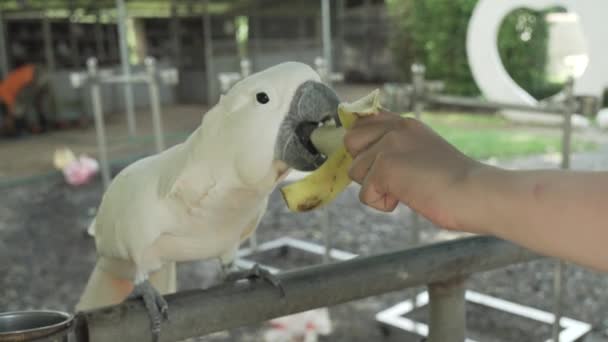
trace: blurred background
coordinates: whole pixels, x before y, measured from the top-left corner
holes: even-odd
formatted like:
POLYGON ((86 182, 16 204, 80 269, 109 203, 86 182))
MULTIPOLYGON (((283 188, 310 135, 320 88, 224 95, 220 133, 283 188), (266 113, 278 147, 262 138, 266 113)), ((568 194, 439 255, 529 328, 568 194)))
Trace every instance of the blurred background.
MULTIPOLYGON (((593 85, 585 71, 594 63, 595 71, 608 71, 608 54, 592 38, 607 32, 606 22, 588 20, 591 6, 604 0, 586 0, 569 7, 556 0, 541 9, 522 5, 497 18, 496 47, 471 39, 472 17, 481 4, 492 6, 492 0, 295 0, 291 1, 261 0, 0 0, 0 311, 46 308, 71 311, 95 261, 94 240, 85 233, 104 191, 96 110, 103 118, 110 177, 134 161, 182 141, 199 125, 205 113, 238 79, 284 61, 299 61, 313 66, 345 102, 355 100, 378 88, 387 109, 412 115, 412 64, 425 65, 425 79, 435 91, 479 101, 502 101, 479 78, 479 72, 506 72, 507 78, 497 76, 495 84, 514 90, 510 102, 523 105, 560 106, 568 95, 563 90, 571 76, 575 84, 574 99, 580 103, 572 137, 570 165, 577 169, 606 169, 608 140, 604 129, 608 119, 608 73, 593 72, 593 85), (497 57, 504 69, 472 64, 471 51, 497 57), (101 76, 99 106, 95 103, 89 76, 101 76), (125 75, 141 78, 136 84, 124 84, 125 75), (155 114, 162 118, 162 131, 154 123, 155 114), (151 78, 158 92, 151 90, 151 78), (159 131, 163 141, 159 148, 159 131)), ((358 255, 374 254, 463 236, 440 231, 403 207, 393 214, 380 214, 359 205, 356 188, 353 184, 328 210, 296 215, 288 212, 279 195, 274 193, 258 233, 259 243, 289 236, 323 245, 329 233, 334 247, 358 255)), ((511 168, 561 167, 563 135, 561 118, 530 120, 499 111, 455 105, 427 104, 420 118, 468 155, 488 163, 511 168)), ((554 262, 538 261, 473 276, 467 286, 476 291, 551 312, 553 307, 554 262)), ((564 315, 591 325, 585 341, 608 341, 608 277, 568 264, 563 279, 564 315)), ((415 294, 410 290, 329 308, 333 331, 320 340, 333 341, 420 340, 414 334, 390 329, 376 321, 373 315, 415 294)), ((536 341, 550 337, 550 326, 481 306, 470 305, 469 332, 479 341, 536 341)), ((194 288, 209 284, 211 271, 206 263, 194 262, 179 266, 180 288, 194 288)), ((268 326, 262 324, 200 338, 206 341, 261 341, 268 326)), ((295 252, 286 269, 327 261, 295 252)), ((271 253, 258 259, 270 264, 283 257, 271 253)))

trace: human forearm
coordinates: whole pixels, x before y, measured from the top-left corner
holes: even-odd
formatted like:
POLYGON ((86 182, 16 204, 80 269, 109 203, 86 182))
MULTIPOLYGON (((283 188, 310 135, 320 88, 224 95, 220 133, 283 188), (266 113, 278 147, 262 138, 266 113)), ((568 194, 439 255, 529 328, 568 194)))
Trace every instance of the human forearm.
POLYGON ((540 253, 558 257, 608 272, 608 226, 608 172, 580 172, 551 170, 541 171, 511 171, 490 167, 481 167, 473 171, 466 185, 465 197, 460 197, 462 217, 457 221, 460 225, 459 229, 494 235, 525 246, 540 253))

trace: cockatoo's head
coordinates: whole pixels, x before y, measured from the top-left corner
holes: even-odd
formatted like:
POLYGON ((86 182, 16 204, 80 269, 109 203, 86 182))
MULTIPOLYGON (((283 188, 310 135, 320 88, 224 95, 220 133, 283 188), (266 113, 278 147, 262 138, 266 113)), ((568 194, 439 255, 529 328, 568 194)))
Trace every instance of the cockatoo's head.
POLYGON ((296 62, 286 62, 251 75, 235 84, 220 101, 220 106, 230 114, 225 126, 231 145, 238 141, 238 165, 240 174, 246 173, 251 174, 250 180, 256 179, 256 173, 262 173, 255 166, 280 165, 302 171, 311 171, 319 167, 327 158, 316 150, 310 141, 310 135, 314 129, 326 121, 337 118, 337 109, 340 101, 334 91, 321 82, 319 75, 308 65, 296 62))

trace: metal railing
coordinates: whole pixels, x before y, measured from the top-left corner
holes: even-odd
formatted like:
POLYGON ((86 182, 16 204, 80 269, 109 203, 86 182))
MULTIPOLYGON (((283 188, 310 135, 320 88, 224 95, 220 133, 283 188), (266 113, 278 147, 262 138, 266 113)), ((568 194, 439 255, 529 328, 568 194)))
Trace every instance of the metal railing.
MULTIPOLYGON (((372 296, 428 284, 430 299, 430 342, 464 341, 464 281, 468 275, 536 259, 540 256, 513 244, 493 237, 477 236, 367 257, 359 257, 343 262, 320 265, 277 274, 286 295, 281 298, 277 289, 266 282, 241 282, 233 284, 224 284, 205 290, 184 291, 165 296, 169 307, 169 320, 162 323, 160 341, 177 341, 209 334, 311 309, 335 305, 372 296)), ((152 337, 148 315, 141 301, 131 300, 118 305, 77 313, 75 320, 74 331, 77 342, 151 341, 152 337)))
POLYGON ((166 148, 162 121, 162 117, 159 88, 159 82, 168 85, 175 85, 178 81, 178 73, 176 69, 158 70, 155 59, 149 56, 145 61, 146 70, 139 74, 133 74, 129 73, 120 75, 115 75, 98 69, 97 58, 89 58, 87 61, 87 72, 73 73, 70 75, 72 86, 78 88, 88 85, 91 92, 91 99, 96 131, 98 157, 100 161, 102 180, 105 189, 109 186, 111 179, 110 167, 108 157, 106 135, 102 101, 101 92, 101 84, 106 83, 118 83, 123 84, 144 83, 148 85, 149 98, 151 110, 156 152, 161 153, 166 148))

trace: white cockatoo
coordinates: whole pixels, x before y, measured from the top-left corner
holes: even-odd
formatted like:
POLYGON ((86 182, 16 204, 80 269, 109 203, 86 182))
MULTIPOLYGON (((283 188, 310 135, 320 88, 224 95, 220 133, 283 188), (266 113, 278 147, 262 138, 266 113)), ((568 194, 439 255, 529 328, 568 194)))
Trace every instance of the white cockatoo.
MULTIPOLYGON (((310 133, 323 122, 336 118, 339 99, 331 89, 322 83, 318 74, 305 63, 286 62, 252 75, 235 84, 203 117, 202 123, 184 142, 158 154, 140 160, 128 166, 115 177, 104 195, 90 231, 94 231, 98 260, 75 310, 86 310, 119 303, 128 298, 142 298, 151 317, 153 334, 158 339, 162 319, 167 317, 167 304, 161 295, 177 291, 175 263, 182 261, 219 259, 225 271, 232 266, 239 245, 253 233, 266 209, 269 195, 290 170, 312 171, 321 165, 326 158, 310 144, 310 133)), ((256 267, 248 271, 236 271, 237 277, 261 277, 273 280, 267 271, 256 267)))

